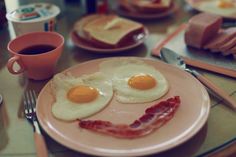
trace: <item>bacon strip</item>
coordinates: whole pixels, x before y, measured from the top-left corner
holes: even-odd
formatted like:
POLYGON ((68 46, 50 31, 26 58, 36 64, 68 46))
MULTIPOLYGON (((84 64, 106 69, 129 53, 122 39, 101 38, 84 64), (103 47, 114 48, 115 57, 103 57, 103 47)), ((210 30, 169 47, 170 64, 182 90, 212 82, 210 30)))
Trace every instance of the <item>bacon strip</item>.
POLYGON ((150 107, 146 109, 144 115, 143 115, 138 119, 129 125, 125 124, 112 124, 112 123, 108 121, 96 120, 80 120, 79 125, 82 128, 101 133, 109 135, 120 138, 135 138, 139 137, 144 136, 151 133, 162 126, 171 119, 176 111, 180 104, 180 97, 178 96, 173 97, 175 98, 170 98, 165 101, 163 101, 150 107))

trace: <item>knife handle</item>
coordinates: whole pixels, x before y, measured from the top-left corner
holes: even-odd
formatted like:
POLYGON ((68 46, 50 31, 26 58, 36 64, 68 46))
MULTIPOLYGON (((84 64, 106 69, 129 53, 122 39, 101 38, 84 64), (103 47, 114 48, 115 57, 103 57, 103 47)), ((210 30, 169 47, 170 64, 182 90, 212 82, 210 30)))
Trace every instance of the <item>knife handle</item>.
POLYGON ((222 100, 226 102, 227 105, 235 111, 236 111, 236 101, 235 101, 223 90, 214 84, 212 82, 202 75, 195 71, 192 71, 195 77, 203 84, 207 87, 215 94, 221 98, 222 98, 222 100))
POLYGON ((215 65, 212 65, 208 63, 203 62, 203 61, 191 59, 187 57, 183 57, 184 61, 187 65, 195 67, 206 70, 220 74, 221 74, 235 78, 236 78, 236 70, 230 69, 215 65))

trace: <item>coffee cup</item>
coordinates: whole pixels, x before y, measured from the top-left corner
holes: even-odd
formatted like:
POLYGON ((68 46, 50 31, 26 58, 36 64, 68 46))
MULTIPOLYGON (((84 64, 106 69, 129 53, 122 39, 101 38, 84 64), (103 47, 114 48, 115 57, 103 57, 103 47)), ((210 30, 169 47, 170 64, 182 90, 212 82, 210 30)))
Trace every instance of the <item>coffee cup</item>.
POLYGON ((15 74, 19 74, 24 73, 31 79, 38 80, 42 80, 47 79, 53 76, 57 62, 63 50, 64 44, 64 40, 63 36, 58 33, 54 32, 31 32, 17 37, 9 42, 7 47, 9 52, 12 56, 8 61, 7 66, 10 73, 15 74), (19 68, 17 70, 14 63, 18 64, 19 68))
POLYGON ((56 5, 48 3, 31 3, 33 4, 24 5, 20 7, 13 11, 6 14, 6 17, 12 26, 16 36, 22 35, 22 34, 31 32, 40 31, 55 31, 56 27, 56 16, 60 13, 60 9, 56 5))

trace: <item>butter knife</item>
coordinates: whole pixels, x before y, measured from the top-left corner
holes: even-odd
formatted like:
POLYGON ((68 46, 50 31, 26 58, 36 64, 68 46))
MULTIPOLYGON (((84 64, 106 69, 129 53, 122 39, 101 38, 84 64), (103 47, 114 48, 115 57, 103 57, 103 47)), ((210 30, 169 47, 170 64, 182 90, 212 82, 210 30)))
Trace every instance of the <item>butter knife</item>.
POLYGON ((209 80, 205 77, 199 73, 197 71, 186 68, 186 65, 184 60, 183 57, 171 50, 167 48, 162 48, 160 52, 161 56, 160 56, 162 60, 179 68, 188 72, 194 76, 204 85, 215 95, 219 97, 231 108, 235 111, 236 111, 236 102, 223 90, 214 84, 209 80))

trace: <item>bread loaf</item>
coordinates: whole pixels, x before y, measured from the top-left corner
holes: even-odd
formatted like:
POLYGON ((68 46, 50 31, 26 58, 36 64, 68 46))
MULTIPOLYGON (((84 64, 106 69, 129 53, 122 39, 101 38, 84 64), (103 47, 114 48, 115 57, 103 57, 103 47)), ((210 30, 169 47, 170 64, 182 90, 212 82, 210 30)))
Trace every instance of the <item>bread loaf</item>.
POLYGON ((191 18, 188 23, 188 27, 185 33, 184 39, 186 44, 189 46, 197 48, 203 48, 203 45, 210 41, 212 39, 216 36, 221 27, 222 22, 222 18, 220 16, 206 13, 201 13, 191 18))

